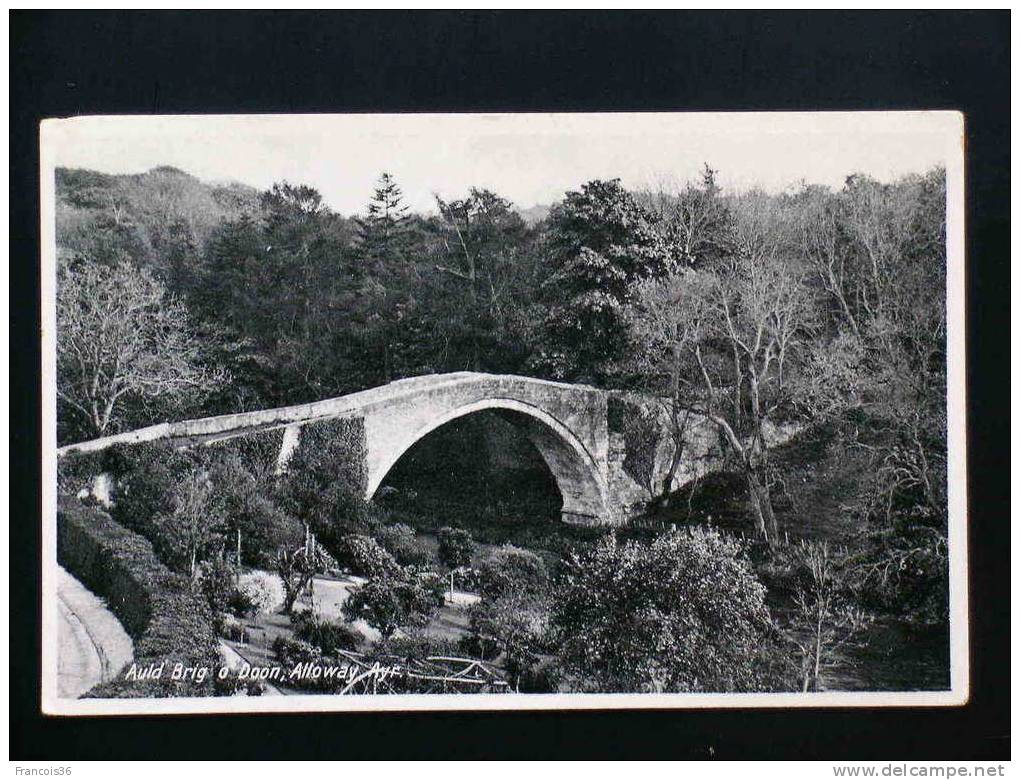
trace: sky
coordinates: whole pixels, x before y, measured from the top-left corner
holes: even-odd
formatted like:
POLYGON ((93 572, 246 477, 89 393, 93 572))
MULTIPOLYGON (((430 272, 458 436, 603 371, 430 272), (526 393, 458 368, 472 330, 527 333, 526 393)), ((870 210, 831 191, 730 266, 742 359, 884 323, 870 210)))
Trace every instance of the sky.
POLYGON ((757 186, 775 193, 803 182, 839 187, 850 173, 865 173, 884 181, 946 163, 962 149, 963 118, 952 112, 777 113, 509 114, 421 114, 133 117, 86 117, 44 122, 42 137, 45 161, 57 166, 88 168, 109 173, 140 173, 160 165, 172 165, 209 182, 236 181, 264 189, 281 180, 316 187, 334 210, 346 214, 361 213, 382 170, 393 174, 412 210, 433 211, 435 193, 446 199, 463 197, 471 186, 488 188, 523 208, 555 202, 590 179, 619 177, 629 189, 695 178, 705 162, 715 168, 723 188, 742 189, 757 186))

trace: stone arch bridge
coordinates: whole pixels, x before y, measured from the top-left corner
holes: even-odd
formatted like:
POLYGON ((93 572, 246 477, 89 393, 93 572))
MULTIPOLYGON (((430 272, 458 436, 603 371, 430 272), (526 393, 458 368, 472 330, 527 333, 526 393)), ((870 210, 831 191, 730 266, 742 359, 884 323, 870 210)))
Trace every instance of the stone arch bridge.
POLYGON ((273 409, 161 424, 58 449, 58 457, 75 452, 95 452, 113 445, 165 440, 186 448, 281 428, 285 430, 277 463, 282 469, 299 443, 303 426, 318 422, 343 418, 357 420, 364 436, 365 497, 371 499, 400 457, 418 441, 443 425, 464 416, 490 410, 515 426, 530 440, 545 461, 562 495, 562 517, 565 522, 588 524, 620 523, 642 503, 642 488, 628 472, 625 436, 610 430, 609 393, 589 386, 559 383, 520 376, 464 372, 402 379, 376 388, 318 402, 273 409))

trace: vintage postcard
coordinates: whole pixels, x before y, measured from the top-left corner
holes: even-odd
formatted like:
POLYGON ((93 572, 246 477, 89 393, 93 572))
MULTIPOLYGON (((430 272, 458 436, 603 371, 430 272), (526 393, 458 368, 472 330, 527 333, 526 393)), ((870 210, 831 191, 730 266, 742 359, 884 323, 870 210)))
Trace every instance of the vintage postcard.
POLYGON ((43 346, 43 710, 58 715, 316 711, 958 705, 968 700, 964 354, 963 115, 950 112, 793 113, 405 114, 230 116, 101 116, 46 120, 41 127, 43 346))

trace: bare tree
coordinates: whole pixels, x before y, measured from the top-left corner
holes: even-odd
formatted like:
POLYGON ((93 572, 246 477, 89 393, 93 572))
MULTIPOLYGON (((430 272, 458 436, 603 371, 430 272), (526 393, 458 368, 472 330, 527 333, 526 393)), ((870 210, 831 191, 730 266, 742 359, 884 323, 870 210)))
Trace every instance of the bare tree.
POLYGON ((795 551, 795 559, 806 571, 806 581, 798 587, 794 598, 796 609, 788 636, 798 650, 802 692, 823 690, 823 673, 840 660, 841 653, 857 644, 857 638, 870 622, 869 616, 862 611, 849 606, 842 597, 841 591, 845 588, 844 564, 834 554, 826 543, 802 541, 795 551))
POLYGON ((161 282, 147 272, 124 264, 113 266, 84 263, 60 269, 57 294, 57 392, 60 400, 79 417, 85 436, 103 436, 123 423, 126 407, 132 405, 137 410, 153 403, 164 410, 204 395, 219 386, 225 379, 224 371, 206 366, 202 344, 194 333, 184 304, 167 293, 161 282))
POLYGON ((759 534, 774 544, 779 536, 769 488, 767 423, 789 400, 790 365, 805 339, 811 322, 810 296, 799 268, 784 255, 781 219, 772 201, 764 196, 750 196, 740 207, 735 222, 733 250, 714 268, 678 273, 662 281, 646 281, 635 286, 628 320, 632 335, 641 347, 639 361, 647 374, 658 377, 677 409, 688 409, 707 418, 715 425, 744 474, 759 534))
POLYGON ((730 248, 730 212, 715 178, 716 172, 706 164, 702 171, 700 181, 681 185, 662 183, 656 191, 642 195, 642 203, 655 218, 655 226, 672 253, 678 267, 699 267, 712 262, 730 248))

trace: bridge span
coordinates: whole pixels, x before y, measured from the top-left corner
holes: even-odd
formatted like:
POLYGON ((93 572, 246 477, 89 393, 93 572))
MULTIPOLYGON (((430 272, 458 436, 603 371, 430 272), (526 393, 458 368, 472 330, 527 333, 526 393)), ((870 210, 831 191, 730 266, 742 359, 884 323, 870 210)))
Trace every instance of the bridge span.
POLYGON ((365 497, 371 500, 392 467, 411 446, 437 428, 466 415, 492 410, 517 427, 535 445, 556 481, 563 499, 562 516, 566 522, 595 524, 619 522, 622 518, 621 500, 614 490, 607 411, 607 393, 589 386, 560 383, 519 376, 462 372, 403 379, 372 389, 322 401, 274 409, 165 423, 58 449, 58 454, 99 451, 113 445, 165 440, 182 447, 195 446, 272 429, 285 428, 278 464, 282 469, 299 442, 303 426, 326 420, 344 418, 362 420, 364 433, 365 497))

